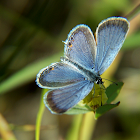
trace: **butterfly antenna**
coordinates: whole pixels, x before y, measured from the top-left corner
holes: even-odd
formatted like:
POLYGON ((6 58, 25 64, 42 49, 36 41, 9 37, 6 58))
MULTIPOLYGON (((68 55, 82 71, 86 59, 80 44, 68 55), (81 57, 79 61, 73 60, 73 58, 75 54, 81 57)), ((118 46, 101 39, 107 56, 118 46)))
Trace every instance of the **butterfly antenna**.
POLYGON ((113 83, 117 85, 117 86, 119 85, 115 82, 114 81, 103 78, 101 79, 104 79, 113 83))

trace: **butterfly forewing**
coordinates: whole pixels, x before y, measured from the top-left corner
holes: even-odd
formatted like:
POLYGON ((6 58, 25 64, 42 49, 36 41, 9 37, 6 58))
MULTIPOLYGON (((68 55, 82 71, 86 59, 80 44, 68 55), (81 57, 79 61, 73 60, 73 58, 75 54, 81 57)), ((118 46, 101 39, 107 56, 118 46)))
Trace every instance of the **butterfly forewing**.
POLYGON ((122 46, 128 31, 129 27, 129 22, 124 18, 117 17, 113 17, 105 20, 100 23, 96 31, 97 49, 97 51, 95 63, 95 71, 99 73, 101 75, 111 64, 115 58, 119 51, 122 46))
POLYGON ((68 38, 65 42, 65 46, 64 53, 65 57, 66 57, 72 61, 80 65, 85 68, 90 69, 94 69, 95 64, 95 60, 96 46, 92 31, 90 29, 88 26, 82 24, 77 26, 69 33, 68 38))
POLYGON ((39 86, 43 88, 50 88, 48 89, 62 87, 68 85, 84 80, 85 77, 81 74, 80 75, 79 70, 72 66, 64 63, 58 62, 59 63, 55 63, 50 66, 47 67, 41 70, 37 76, 37 80, 36 80, 39 86))

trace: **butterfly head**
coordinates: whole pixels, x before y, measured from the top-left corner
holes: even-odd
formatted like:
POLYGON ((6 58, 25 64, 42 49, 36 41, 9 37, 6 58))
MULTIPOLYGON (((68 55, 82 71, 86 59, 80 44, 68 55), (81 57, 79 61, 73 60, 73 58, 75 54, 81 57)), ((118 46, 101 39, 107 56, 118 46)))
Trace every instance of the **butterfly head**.
POLYGON ((102 79, 100 76, 98 77, 96 77, 96 84, 103 84, 102 79))

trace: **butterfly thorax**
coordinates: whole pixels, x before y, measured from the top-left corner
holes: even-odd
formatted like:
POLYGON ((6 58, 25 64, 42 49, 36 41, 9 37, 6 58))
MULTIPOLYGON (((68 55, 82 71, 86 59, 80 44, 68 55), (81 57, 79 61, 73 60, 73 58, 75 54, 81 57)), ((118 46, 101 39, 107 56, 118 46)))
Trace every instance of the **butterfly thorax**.
POLYGON ((97 84, 102 84, 103 82, 102 83, 102 78, 100 77, 101 76, 89 70, 85 69, 83 69, 83 71, 86 75, 87 76, 89 81, 94 82, 97 84))
POLYGON ((94 70, 89 70, 76 63, 65 57, 61 57, 60 60, 63 62, 69 64, 67 65, 71 65, 76 68, 79 72, 85 76, 85 80, 89 80, 89 81, 94 83, 95 82, 97 84, 102 84, 102 79, 99 74, 98 74, 94 72, 92 71, 94 70))

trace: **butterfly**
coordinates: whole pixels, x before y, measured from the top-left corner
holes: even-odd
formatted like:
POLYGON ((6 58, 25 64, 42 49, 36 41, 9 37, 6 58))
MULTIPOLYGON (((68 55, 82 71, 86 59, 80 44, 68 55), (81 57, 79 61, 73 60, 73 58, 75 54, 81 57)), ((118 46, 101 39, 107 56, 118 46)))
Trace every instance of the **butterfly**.
POLYGON ((39 87, 51 89, 44 95, 44 102, 46 107, 54 114, 61 114, 65 112, 77 104, 81 100, 85 98, 91 91, 93 88, 95 83, 98 84, 102 84, 102 79, 100 76, 111 64, 115 58, 122 46, 128 32, 129 28, 129 22, 126 18, 120 17, 110 17, 100 22, 96 30, 95 39, 91 30, 87 25, 81 24, 72 29, 68 35, 67 39, 64 43, 64 57, 61 57, 59 62, 54 63, 42 69, 37 75, 36 81, 39 87))

